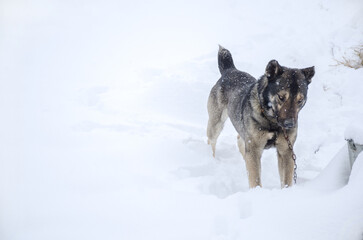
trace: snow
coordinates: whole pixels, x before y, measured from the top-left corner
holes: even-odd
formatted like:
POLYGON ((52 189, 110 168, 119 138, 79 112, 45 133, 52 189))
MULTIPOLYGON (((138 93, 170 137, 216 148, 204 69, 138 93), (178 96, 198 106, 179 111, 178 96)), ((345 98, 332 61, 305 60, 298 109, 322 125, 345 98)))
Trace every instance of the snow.
POLYGON ((361 183, 363 179, 363 175, 361 174, 363 167, 363 155, 358 155, 358 156, 355 163, 350 176, 349 181, 349 186, 354 185, 356 185, 361 184, 361 183))
POLYGON ((359 155, 350 173, 346 143, 346 137, 362 142, 363 102, 363 68, 355 70, 335 64, 351 47, 362 44, 363 26, 363 5, 360 0, 252 1, 113 1, 57 1, 53 0, 15 1, 1 1, 0 42, 0 107, 2 114, 0 122, 0 240, 50 239, 298 239, 361 240, 363 236, 363 155, 359 155), (275 149, 265 151, 262 158, 262 188, 249 190, 245 166, 236 144, 236 132, 228 120, 217 144, 216 159, 206 141, 207 99, 210 90, 220 76, 217 64, 218 43, 232 51, 236 67, 258 78, 272 58, 278 60, 281 65, 300 68, 315 66, 316 75, 309 86, 308 101, 299 116, 299 133, 294 149, 297 156, 297 185, 287 189, 280 189, 275 149))
POLYGON ((346 128, 345 133, 345 138, 348 139, 352 139, 355 143, 359 144, 363 144, 363 128, 362 124, 357 121, 359 120, 355 120, 355 122, 353 122, 346 128))

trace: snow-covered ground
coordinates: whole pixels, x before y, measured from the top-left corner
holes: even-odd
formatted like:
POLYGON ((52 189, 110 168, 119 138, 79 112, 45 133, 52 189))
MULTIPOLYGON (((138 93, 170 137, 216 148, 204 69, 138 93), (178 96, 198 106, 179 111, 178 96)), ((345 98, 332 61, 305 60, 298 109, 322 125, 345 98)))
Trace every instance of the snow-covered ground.
POLYGON ((351 56, 353 47, 363 43, 363 4, 362 0, 250 1, 112 1, 2 0, 0 6, 0 240, 97 239, 321 239, 363 240, 363 155, 358 156, 349 179, 350 172, 345 135, 362 139, 361 127, 353 127, 363 123, 363 68, 356 70, 336 65, 335 59, 351 56), (295 145, 298 167, 298 184, 288 189, 280 190, 275 150, 265 151, 262 160, 262 188, 249 190, 244 162, 236 146, 236 132, 228 121, 217 145, 216 159, 212 158, 211 148, 206 144, 207 100, 210 89, 220 76, 217 65, 218 43, 232 51, 237 67, 257 77, 261 76, 269 59, 277 59, 283 66, 296 67, 315 66, 316 72, 308 93, 308 102, 300 114, 298 139, 295 145))

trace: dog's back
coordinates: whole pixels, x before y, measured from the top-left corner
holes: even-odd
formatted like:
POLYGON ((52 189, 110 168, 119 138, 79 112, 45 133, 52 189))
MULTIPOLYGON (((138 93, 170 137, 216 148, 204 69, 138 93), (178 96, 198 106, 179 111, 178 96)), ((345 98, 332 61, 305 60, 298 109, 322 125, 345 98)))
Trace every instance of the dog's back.
POLYGON ((230 52, 226 49, 220 46, 218 53, 218 66, 222 76, 216 84, 220 89, 228 102, 229 102, 235 99, 236 95, 245 95, 248 91, 251 85, 253 85, 257 80, 249 74, 241 71, 237 70, 234 65, 232 56, 230 52))
POLYGON ((244 101, 252 86, 256 83, 256 79, 249 74, 238 70, 235 67, 231 53, 226 49, 220 46, 218 53, 218 66, 222 76, 220 78, 212 89, 208 101, 209 120, 207 132, 208 138, 213 150, 213 156, 215 153, 215 147, 216 141, 223 127, 225 120, 230 116, 233 126, 241 117, 244 101))

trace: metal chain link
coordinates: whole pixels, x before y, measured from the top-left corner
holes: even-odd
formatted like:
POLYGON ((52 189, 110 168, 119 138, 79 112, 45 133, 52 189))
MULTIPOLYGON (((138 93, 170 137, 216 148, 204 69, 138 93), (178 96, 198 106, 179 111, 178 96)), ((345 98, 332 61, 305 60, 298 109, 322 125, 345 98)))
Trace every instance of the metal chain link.
POLYGON ((292 158, 294 162, 294 177, 293 175, 294 182, 296 185, 297 175, 297 171, 296 156, 293 149, 293 146, 287 134, 285 129, 283 128, 282 128, 285 139, 287 141, 289 149, 292 151, 292 158))

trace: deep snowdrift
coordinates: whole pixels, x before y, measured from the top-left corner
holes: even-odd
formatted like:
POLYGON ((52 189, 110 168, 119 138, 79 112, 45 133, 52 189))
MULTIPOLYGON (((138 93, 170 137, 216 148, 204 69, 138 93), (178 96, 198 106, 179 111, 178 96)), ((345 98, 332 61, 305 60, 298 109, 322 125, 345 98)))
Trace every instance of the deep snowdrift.
POLYGON ((130 2, 106 1, 40 1, 1 1, 0 42, 0 108, 2 113, 0 131, 0 239, 273 239, 363 239, 363 156, 359 156, 350 175, 345 136, 362 137, 355 126, 363 121, 363 81, 363 68, 356 70, 336 65, 335 59, 350 56, 352 47, 363 43, 363 4, 360 0, 338 1, 197 1, 134 1, 130 2), (236 133, 228 121, 217 145, 216 160, 212 155, 205 136, 207 119, 206 102, 210 89, 219 77, 216 55, 218 47, 220 43, 232 52, 237 67, 257 77, 261 76, 269 59, 276 59, 283 65, 291 67, 316 67, 316 74, 308 92, 308 102, 300 114, 298 139, 294 147, 298 158, 298 184, 290 189, 280 189, 275 150, 265 151, 262 160, 262 189, 249 190, 244 162, 236 147, 236 133))

